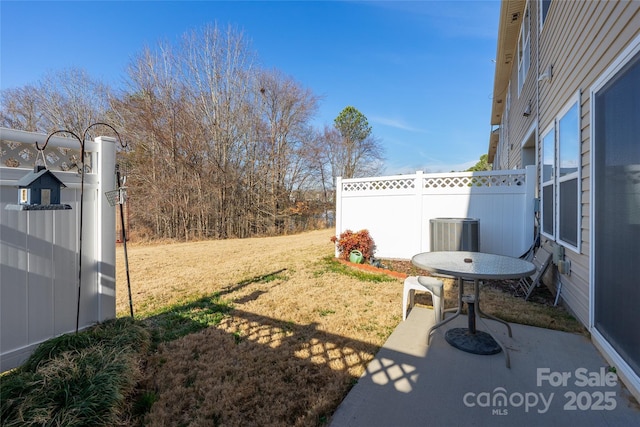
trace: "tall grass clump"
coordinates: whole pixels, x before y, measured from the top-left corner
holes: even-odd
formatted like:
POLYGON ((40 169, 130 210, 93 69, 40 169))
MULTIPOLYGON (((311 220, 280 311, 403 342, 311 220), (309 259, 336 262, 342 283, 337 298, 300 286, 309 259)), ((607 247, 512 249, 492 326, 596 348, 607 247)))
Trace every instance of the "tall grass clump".
POLYGON ((148 332, 128 317, 107 322, 77 334, 67 334, 47 341, 39 346, 23 365, 0 378, 0 417, 3 426, 107 426, 120 424, 128 406, 127 398, 134 394, 137 382, 142 378, 141 361, 149 348, 150 340, 148 332))

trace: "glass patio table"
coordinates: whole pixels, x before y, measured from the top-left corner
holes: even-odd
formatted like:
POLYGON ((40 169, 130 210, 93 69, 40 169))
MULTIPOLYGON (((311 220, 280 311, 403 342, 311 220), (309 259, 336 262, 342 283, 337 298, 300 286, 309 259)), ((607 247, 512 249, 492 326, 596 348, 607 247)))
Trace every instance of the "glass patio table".
POLYGON ((434 330, 448 323, 460 315, 463 304, 466 302, 469 308, 467 328, 454 328, 446 331, 445 338, 450 345, 467 352, 477 354, 495 354, 503 350, 506 358, 507 367, 511 367, 508 354, 502 343, 489 333, 476 330, 476 309, 480 316, 492 319, 506 325, 510 338, 512 334, 510 325, 503 320, 483 312, 480 306, 479 288, 482 280, 511 279, 516 279, 528 276, 534 273, 536 269, 535 265, 528 261, 512 257, 478 252, 456 251, 440 251, 436 252, 426 252, 415 255, 412 259, 412 263, 417 267, 435 274, 458 277, 458 306, 453 316, 441 320, 428 331, 428 338, 429 342, 434 330), (464 295, 464 280, 474 280, 474 295, 464 295))

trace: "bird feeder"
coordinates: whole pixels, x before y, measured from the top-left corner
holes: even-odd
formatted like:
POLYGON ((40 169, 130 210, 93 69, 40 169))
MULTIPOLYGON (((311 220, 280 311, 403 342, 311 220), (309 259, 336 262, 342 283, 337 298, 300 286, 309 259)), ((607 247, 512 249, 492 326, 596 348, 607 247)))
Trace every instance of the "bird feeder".
POLYGON ((11 204, 6 206, 6 209, 13 210, 67 210, 72 208, 69 204, 60 204, 60 198, 61 188, 66 186, 50 171, 45 166, 39 165, 35 165, 34 170, 17 181, 18 193, 18 204, 15 205, 11 204))

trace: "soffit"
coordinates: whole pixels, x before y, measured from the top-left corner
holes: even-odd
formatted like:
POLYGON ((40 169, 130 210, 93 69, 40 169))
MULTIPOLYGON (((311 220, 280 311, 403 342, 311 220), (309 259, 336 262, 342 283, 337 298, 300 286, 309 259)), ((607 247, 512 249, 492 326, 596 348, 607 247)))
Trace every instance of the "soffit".
POLYGON ((491 125, 499 125, 504 108, 509 81, 511 74, 512 68, 517 62, 517 53, 516 48, 526 2, 525 0, 503 0, 501 3, 496 60, 492 105, 491 121, 491 125))

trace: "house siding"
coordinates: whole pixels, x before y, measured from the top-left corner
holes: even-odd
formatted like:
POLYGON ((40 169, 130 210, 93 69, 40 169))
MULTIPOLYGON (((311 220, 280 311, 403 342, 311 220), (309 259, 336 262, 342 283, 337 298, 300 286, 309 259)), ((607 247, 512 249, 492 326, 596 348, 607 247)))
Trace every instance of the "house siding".
POLYGON ((537 126, 538 134, 536 149, 537 164, 540 164, 541 154, 540 136, 552 125, 559 112, 579 93, 581 145, 580 243, 579 252, 569 248, 565 249, 565 258, 571 262, 571 275, 548 274, 546 278, 554 288, 562 281, 562 299, 565 305, 585 326, 590 327, 590 262, 591 244, 590 240, 591 142, 591 110, 590 87, 640 32, 640 2, 618 1, 552 1, 542 29, 539 24, 539 1, 529 0, 531 23, 531 66, 520 96, 518 96, 518 75, 517 46, 513 54, 515 59, 512 66, 509 89, 511 97, 503 113, 503 130, 496 152, 495 169, 508 169, 521 167, 522 158, 521 149, 522 144, 532 126, 537 126), (552 79, 539 82, 537 78, 553 65, 552 79), (528 118, 522 115, 531 98, 532 113, 528 118))
MULTIPOLYGON (((500 138, 496 140, 494 128, 489 139, 489 155, 495 154, 494 169, 510 169, 518 166, 522 159, 520 152, 527 129, 536 128, 536 159, 539 176, 542 155, 541 138, 564 109, 579 96, 580 116, 580 189, 579 201, 580 223, 578 248, 565 248, 565 259, 571 262, 570 274, 559 275, 557 268, 550 268, 543 280, 552 289, 562 284, 561 297, 563 303, 593 334, 594 342, 612 364, 622 365, 619 374, 625 380, 636 397, 640 399, 640 378, 593 325, 592 276, 593 254, 591 227, 592 163, 592 106, 591 91, 612 65, 618 62, 625 51, 640 40, 640 1, 572 1, 552 0, 543 27, 539 25, 539 0, 530 0, 531 16, 531 68, 521 96, 517 96, 518 75, 517 66, 517 44, 514 40, 512 17, 516 6, 524 11, 525 3, 502 1, 498 51, 500 59, 510 52, 516 60, 510 64, 506 61, 497 62, 491 126, 501 125, 500 138), (534 99, 530 117, 523 117, 522 113, 530 96, 534 99), (512 96, 501 111, 502 92, 507 86, 512 96), (537 80, 549 67, 553 67, 552 79, 537 80)), ((543 244, 559 245, 543 237, 543 244)))
POLYGON ((562 282, 562 297, 566 305, 584 325, 589 326, 590 261, 588 256, 591 252, 589 223, 590 219, 590 207, 589 203, 591 187, 590 179, 591 155, 591 102, 589 89, 595 81, 640 31, 640 2, 590 1, 567 2, 554 1, 551 5, 544 27, 540 35, 540 67, 543 71, 549 64, 553 64, 553 79, 540 85, 540 110, 539 123, 541 130, 551 126, 557 113, 580 91, 581 167, 581 241, 579 254, 569 249, 565 251, 566 259, 571 260, 571 275, 558 276, 562 282))
POLYGON ((537 71, 538 33, 539 29, 538 22, 538 3, 529 1, 521 12, 522 20, 525 15, 524 11, 528 5, 530 9, 530 66, 523 85, 518 95, 518 49, 517 45, 513 55, 515 59, 511 74, 511 83, 509 87, 510 95, 509 111, 507 117, 507 131, 501 149, 503 155, 501 168, 508 169, 521 168, 523 167, 521 146, 527 136, 532 124, 536 122, 536 94, 538 69, 537 71), (526 118, 523 113, 531 104, 531 114, 526 118))

